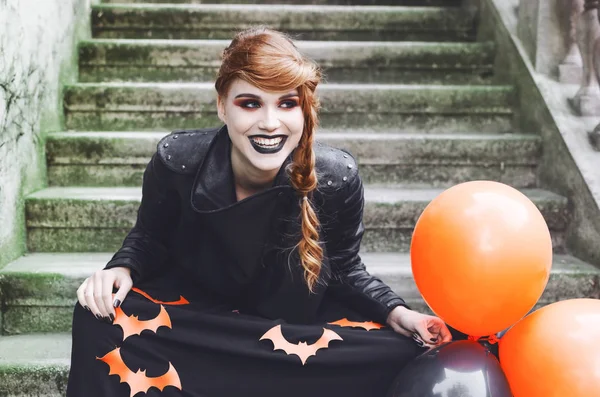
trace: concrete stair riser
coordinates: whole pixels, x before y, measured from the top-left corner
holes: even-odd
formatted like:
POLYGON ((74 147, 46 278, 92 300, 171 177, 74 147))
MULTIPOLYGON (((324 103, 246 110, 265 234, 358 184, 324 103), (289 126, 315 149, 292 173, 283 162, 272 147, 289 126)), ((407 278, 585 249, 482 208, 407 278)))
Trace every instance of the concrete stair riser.
MULTIPOLYGON (((27 229, 27 247, 30 252, 90 252, 116 251, 121 247, 123 240, 131 228, 105 228, 101 229, 89 228, 46 228, 32 227, 27 229)), ((409 250, 413 228, 367 228, 361 246, 368 252, 405 252, 409 250)), ((551 234, 554 251, 558 253, 565 253, 566 239, 564 230, 551 230, 551 234)))
MULTIPOLYGON (((435 43, 413 42, 315 42, 305 41, 298 43, 298 47, 309 57, 317 62, 324 69, 325 79, 329 82, 398 83, 459 84, 490 84, 494 52, 493 43, 435 43)), ((93 40, 79 44, 79 78, 80 82, 127 81, 195 82, 214 81, 220 62, 220 54, 230 41, 209 40, 176 42, 159 40, 93 40)))
MULTIPOLYGON (((55 364, 43 362, 36 365, 32 365, 28 363, 18 364, 8 363, 4 365, 0 365, 0 395, 8 397, 61 397, 65 396, 69 369, 68 360, 65 359, 63 364, 55 364)), ((24 349, 30 346, 24 345, 24 349)))
MULTIPOLYGON (((456 7, 461 5, 462 0, 286 0, 285 4, 314 5, 385 5, 408 6, 433 6, 456 7)), ((283 0, 167 0, 128 0, 127 3, 160 3, 183 4, 282 4, 283 0)), ((112 3, 123 3, 123 0, 103 0, 103 3, 111 4, 112 3)))
MULTIPOLYGON (((519 187, 531 187, 535 182, 535 161, 541 148, 539 137, 531 135, 508 134, 504 135, 429 135, 358 133, 331 133, 324 130, 317 133, 317 139, 333 146, 345 149, 354 154, 359 163, 361 175, 366 183, 418 183, 434 185, 449 185, 464 181, 478 179, 497 180, 519 187)), ((140 186, 144 169, 158 142, 166 133, 121 132, 75 133, 50 133, 46 145, 49 185, 62 186, 140 186)))
MULTIPOLYGON (((473 180, 491 180, 505 183, 518 188, 526 188, 536 186, 536 171, 534 166, 493 163, 486 164, 480 163, 469 165, 453 165, 449 164, 439 165, 417 164, 365 164, 359 162, 361 177, 365 183, 373 184, 377 183, 400 184, 426 184, 435 187, 451 186, 455 184, 473 180)), ((134 187, 141 185, 145 165, 55 165, 48 168, 48 182, 50 186, 88 186, 99 187, 122 186, 134 187)))
MULTIPOLYGON (((101 269, 111 256, 105 252, 88 256, 97 258, 95 262, 82 260, 83 263, 72 263, 73 259, 66 259, 63 263, 58 265, 61 255, 37 264, 38 268, 33 275, 18 271, 19 267, 25 267, 16 263, 0 273, 6 313, 3 331, 6 334, 16 334, 42 332, 61 332, 70 331, 73 307, 76 301, 76 289, 84 279, 95 271, 101 269), (48 273, 43 268, 46 263, 51 269, 48 273), (74 271, 78 264, 81 270, 74 271), (63 268, 61 276, 59 267, 63 268)), ((600 270, 568 256, 556 255, 550 279, 538 304, 540 306, 559 300, 586 297, 598 297, 600 292, 599 280, 600 270)), ((416 287, 411 273, 409 254, 362 253, 362 257, 370 272, 384 281, 414 308, 429 310, 416 287)))
MULTIPOLYGON (((414 228, 367 228, 361 246, 366 252, 380 252, 384 253, 399 252, 408 252, 410 249, 410 244, 414 228)), ((561 254, 566 254, 566 236, 564 231, 550 229, 554 253, 561 254)), ((82 246, 82 251, 86 248, 82 246)))
POLYGON ((70 334, 64 333, 62 334, 35 334, 8 336, 0 337, 0 395, 8 397, 59 397, 65 395, 68 375, 71 344, 70 334))
MULTIPOLYGON (((454 131, 511 132, 513 88, 508 86, 452 86, 324 84, 317 90, 322 104, 320 117, 322 128, 355 128, 388 129, 401 127, 405 132, 428 131, 432 133, 454 131)), ((134 130, 171 130, 177 128, 198 128, 214 126, 220 123, 216 114, 216 94, 212 84, 113 83, 109 84, 80 84, 67 87, 65 97, 65 112, 67 128, 71 130, 89 131, 134 130)))
POLYGON ((127 4, 121 5, 105 4, 93 6, 92 15, 92 35, 97 38, 231 39, 234 32, 256 25, 265 25, 291 34, 294 38, 302 40, 341 40, 364 41, 395 40, 414 41, 465 41, 474 39, 475 11, 460 8, 372 6, 365 7, 294 5, 156 4, 127 4))
MULTIPOLYGON (((121 245, 124 238, 135 222, 140 196, 140 188, 126 188, 112 191, 107 195, 108 190, 100 188, 75 190, 62 193, 69 197, 61 197, 61 188, 46 197, 34 194, 26 199, 28 247, 31 252, 89 252, 116 251, 121 245)), ((404 251, 408 250, 411 235, 416 221, 427 204, 443 190, 427 189, 423 190, 413 189, 380 189, 367 186, 365 190, 365 206, 364 221, 366 229, 363 245, 364 251, 404 251)), ((568 208, 566 199, 546 192, 533 189, 525 191, 542 212, 555 239, 555 248, 561 253, 564 246, 564 230, 568 221, 568 208)))

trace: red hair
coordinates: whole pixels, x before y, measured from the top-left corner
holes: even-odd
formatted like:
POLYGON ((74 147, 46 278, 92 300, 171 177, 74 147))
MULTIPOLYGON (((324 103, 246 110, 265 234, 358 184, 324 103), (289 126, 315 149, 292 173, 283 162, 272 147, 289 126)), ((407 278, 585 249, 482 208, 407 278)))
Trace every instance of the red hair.
POLYGON ((312 292, 320 274, 323 252, 319 242, 319 230, 320 224, 309 198, 317 187, 317 176, 315 170, 315 155, 313 149, 313 142, 315 130, 318 124, 319 101, 315 93, 316 88, 322 77, 320 68, 312 61, 304 57, 298 50, 291 39, 283 33, 262 27, 246 29, 236 35, 229 46, 223 51, 222 62, 215 84, 219 96, 225 97, 232 81, 239 78, 265 91, 284 91, 296 89, 299 95, 301 108, 304 116, 304 127, 301 139, 294 153, 294 157, 289 172, 292 185, 301 197, 300 203, 302 224, 301 231, 301 239, 297 246, 301 263, 308 288, 312 292))

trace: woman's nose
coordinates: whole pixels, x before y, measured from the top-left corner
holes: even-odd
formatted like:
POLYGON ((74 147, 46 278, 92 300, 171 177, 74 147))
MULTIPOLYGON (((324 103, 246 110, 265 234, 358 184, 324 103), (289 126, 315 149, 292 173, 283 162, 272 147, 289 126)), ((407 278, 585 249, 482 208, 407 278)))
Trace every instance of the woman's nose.
POLYGON ((280 127, 281 123, 278 116, 277 111, 270 109, 266 108, 262 118, 259 123, 258 128, 265 130, 272 131, 280 127))

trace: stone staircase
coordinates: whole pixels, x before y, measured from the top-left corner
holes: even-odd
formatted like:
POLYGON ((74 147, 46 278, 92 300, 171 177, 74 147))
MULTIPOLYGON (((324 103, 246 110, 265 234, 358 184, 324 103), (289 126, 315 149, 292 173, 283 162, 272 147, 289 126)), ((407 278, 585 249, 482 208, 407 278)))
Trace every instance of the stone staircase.
POLYGON ((70 328, 76 289, 86 277, 106 264, 136 220, 143 171, 160 138, 175 128, 195 128, 220 125, 215 112, 215 95, 212 82, 219 63, 219 54, 235 30, 260 22, 298 35, 300 48, 325 67, 327 80, 319 90, 323 108, 318 139, 351 151, 357 158, 364 181, 366 201, 363 258, 370 272, 381 277, 416 309, 427 310, 411 278, 408 250, 413 227, 425 205, 445 188, 464 181, 482 179, 501 181, 522 190, 541 210, 551 230, 556 253, 551 278, 539 305, 575 297, 598 297, 600 270, 568 254, 564 233, 570 217, 568 200, 537 185, 536 169, 543 142, 535 131, 518 131, 512 86, 496 84, 493 71, 494 42, 476 42, 476 10, 460 6, 461 0, 297 0, 284 2, 273 0, 231 0, 218 5, 180 0, 165 4, 149 0, 120 5, 113 1, 92 7, 93 39, 79 44, 80 82, 65 88, 64 106, 67 131, 49 134, 46 144, 49 187, 25 197, 28 253, 0 271, 1 314, 0 319, 0 396, 64 396, 70 353, 70 328))

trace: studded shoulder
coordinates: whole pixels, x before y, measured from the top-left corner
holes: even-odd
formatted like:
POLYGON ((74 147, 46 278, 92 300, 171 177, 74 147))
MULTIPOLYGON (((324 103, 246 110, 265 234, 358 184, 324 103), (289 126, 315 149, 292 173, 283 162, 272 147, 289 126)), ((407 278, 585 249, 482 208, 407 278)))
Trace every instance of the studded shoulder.
POLYGON ((316 162, 316 168, 318 179, 319 189, 330 191, 338 190, 345 186, 356 178, 358 174, 358 170, 357 163, 352 154, 344 150, 332 147, 328 145, 319 142, 315 142, 313 147, 315 152, 316 162))
POLYGON ((157 145, 157 150, 158 156, 166 167, 175 172, 182 174, 194 174, 205 155, 213 139, 216 135, 220 128, 210 128, 208 129, 182 130, 176 130, 162 138, 157 145))

